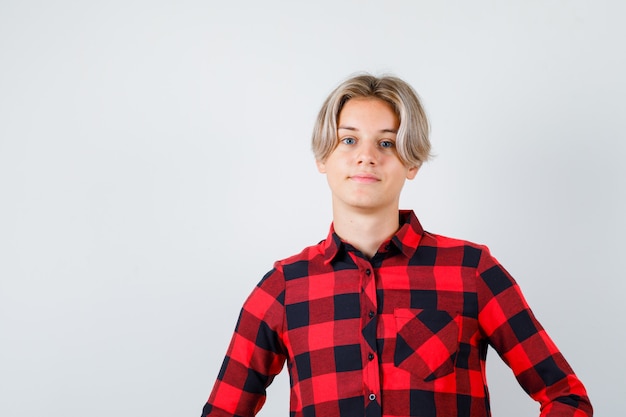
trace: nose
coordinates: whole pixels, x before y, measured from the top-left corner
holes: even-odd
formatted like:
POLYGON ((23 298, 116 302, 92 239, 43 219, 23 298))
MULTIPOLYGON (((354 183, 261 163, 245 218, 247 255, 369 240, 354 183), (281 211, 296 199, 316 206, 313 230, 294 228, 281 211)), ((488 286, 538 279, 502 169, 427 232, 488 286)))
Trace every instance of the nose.
POLYGON ((357 159, 357 163, 360 165, 375 165, 377 157, 376 152, 375 145, 370 144, 366 143, 361 143, 358 150, 357 159))

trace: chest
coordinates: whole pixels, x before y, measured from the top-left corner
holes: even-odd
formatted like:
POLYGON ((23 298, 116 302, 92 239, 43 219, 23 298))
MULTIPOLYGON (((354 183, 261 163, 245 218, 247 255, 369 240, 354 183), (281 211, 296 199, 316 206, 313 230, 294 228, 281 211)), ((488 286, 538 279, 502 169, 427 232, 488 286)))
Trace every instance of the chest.
POLYGON ((479 334, 477 326, 478 304, 475 281, 476 273, 473 268, 458 266, 387 265, 378 266, 364 259, 357 259, 341 268, 334 268, 301 278, 287 281, 285 296, 287 335, 294 355, 312 350, 331 349, 337 346, 368 344, 381 354, 395 345, 398 334, 402 333, 409 343, 416 348, 427 333, 447 335, 448 343, 467 343, 476 344, 479 334))

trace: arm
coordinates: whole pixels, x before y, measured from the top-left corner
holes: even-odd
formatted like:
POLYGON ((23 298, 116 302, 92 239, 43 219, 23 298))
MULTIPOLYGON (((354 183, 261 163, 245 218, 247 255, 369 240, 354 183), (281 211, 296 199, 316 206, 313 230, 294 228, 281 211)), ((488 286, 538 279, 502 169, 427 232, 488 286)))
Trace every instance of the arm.
POLYGON ((267 388, 282 368, 286 357, 282 337, 284 321, 284 280, 281 273, 274 269, 268 273, 253 291, 244 304, 225 358, 210 396, 203 410, 202 417, 228 417, 253 416, 260 410, 265 401, 267 388))
POLYGON ((479 323, 489 342, 512 370, 521 386, 532 398, 541 403, 541 417, 590 417, 594 414, 585 388, 554 343, 532 313, 517 283, 499 263, 490 255, 488 250, 484 247, 478 267, 479 323))

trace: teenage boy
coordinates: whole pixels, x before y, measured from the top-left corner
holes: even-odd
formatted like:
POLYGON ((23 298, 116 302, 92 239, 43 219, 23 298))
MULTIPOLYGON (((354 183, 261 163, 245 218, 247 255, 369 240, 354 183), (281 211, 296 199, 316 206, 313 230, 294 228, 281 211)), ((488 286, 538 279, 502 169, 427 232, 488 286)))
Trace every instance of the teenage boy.
POLYGON ((364 75, 347 79, 332 92, 322 107, 313 132, 313 148, 319 172, 325 174, 332 194, 333 220, 327 239, 290 258, 276 262, 244 303, 230 346, 202 416, 252 416, 259 411, 265 400, 266 388, 287 361, 291 385, 290 416, 295 417, 419 416, 423 417, 490 416, 490 408, 485 372, 486 349, 491 345, 513 371, 522 388, 541 405, 541 416, 592 416, 592 409, 586 390, 531 311, 515 281, 490 254, 487 247, 426 232, 412 211, 399 211, 400 193, 406 179, 413 179, 430 152, 427 119, 417 96, 411 87, 399 78, 364 75))

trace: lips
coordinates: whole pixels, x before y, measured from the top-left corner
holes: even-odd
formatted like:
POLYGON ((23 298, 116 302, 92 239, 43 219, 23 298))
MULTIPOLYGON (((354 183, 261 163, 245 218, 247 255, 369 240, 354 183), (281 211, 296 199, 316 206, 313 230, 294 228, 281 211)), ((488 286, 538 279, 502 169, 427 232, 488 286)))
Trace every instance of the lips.
POLYGON ((374 183, 379 181, 378 177, 372 174, 364 173, 361 173, 350 176, 351 180, 356 182, 368 184, 369 183, 374 183))

